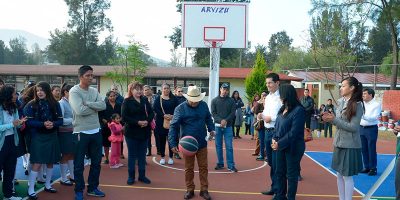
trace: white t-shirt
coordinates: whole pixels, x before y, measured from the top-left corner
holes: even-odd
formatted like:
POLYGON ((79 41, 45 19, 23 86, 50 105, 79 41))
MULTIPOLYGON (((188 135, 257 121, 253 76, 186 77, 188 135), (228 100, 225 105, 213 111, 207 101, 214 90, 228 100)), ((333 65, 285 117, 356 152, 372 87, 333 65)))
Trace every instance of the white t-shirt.
POLYGON ((279 90, 278 90, 273 93, 270 92, 266 97, 265 100, 264 105, 264 109, 262 113, 262 117, 269 116, 271 117, 271 122, 268 123, 264 122, 265 128, 274 128, 277 115, 279 111, 282 106, 282 101, 281 103, 280 97, 279 90))

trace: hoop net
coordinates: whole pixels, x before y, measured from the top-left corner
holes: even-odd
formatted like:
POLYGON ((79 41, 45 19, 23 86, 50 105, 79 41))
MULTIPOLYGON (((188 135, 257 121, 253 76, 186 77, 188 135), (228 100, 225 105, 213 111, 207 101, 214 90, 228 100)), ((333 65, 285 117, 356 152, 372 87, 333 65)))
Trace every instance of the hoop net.
POLYGON ((224 41, 208 40, 204 40, 204 43, 206 47, 211 48, 221 48, 223 44, 224 41))

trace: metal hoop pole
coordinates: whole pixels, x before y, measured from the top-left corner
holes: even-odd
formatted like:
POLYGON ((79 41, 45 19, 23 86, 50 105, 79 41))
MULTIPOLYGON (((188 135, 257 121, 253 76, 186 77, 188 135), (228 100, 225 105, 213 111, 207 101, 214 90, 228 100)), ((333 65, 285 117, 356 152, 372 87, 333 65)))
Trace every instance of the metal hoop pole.
POLYGON ((212 48, 210 48, 210 73, 209 86, 208 103, 210 111, 211 109, 211 103, 212 99, 213 99, 219 95, 219 75, 220 55, 220 50, 219 46, 217 49, 216 44, 216 43, 214 40, 212 43, 212 48))

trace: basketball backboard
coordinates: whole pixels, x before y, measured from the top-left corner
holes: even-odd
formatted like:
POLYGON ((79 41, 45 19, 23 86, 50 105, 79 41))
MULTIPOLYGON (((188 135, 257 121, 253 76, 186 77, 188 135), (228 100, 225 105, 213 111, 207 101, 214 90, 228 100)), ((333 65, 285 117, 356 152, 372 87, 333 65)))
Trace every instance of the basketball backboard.
POLYGON ((248 36, 247 32, 248 28, 248 3, 239 3, 207 2, 182 2, 182 47, 187 48, 209 48, 212 42, 218 42, 218 47, 225 48, 248 48, 248 36))

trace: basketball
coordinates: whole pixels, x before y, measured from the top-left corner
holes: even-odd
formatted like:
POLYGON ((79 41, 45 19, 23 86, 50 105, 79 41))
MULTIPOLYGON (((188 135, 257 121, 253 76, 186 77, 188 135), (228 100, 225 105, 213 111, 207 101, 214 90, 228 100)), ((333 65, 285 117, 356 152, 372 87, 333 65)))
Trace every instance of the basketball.
POLYGON ((182 152, 184 156, 193 156, 197 153, 198 149, 198 143, 196 139, 194 137, 190 136, 185 136, 180 139, 178 147, 180 152, 182 152))

